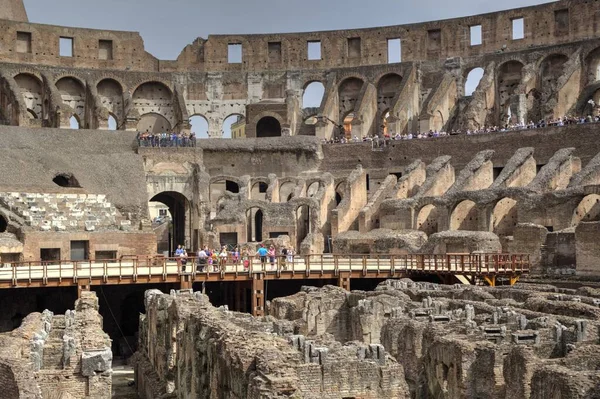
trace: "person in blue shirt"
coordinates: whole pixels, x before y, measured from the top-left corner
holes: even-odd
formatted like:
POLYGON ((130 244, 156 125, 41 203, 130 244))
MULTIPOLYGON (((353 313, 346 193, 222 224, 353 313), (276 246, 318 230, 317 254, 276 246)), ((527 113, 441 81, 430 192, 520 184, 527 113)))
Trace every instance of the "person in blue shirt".
POLYGON ((183 249, 181 245, 178 245, 178 247, 175 252, 175 257, 178 257, 183 253, 183 249))
POLYGON ((265 245, 261 244, 259 250, 258 248, 257 254, 260 258, 261 266, 261 268, 264 272, 265 268, 267 259, 268 250, 263 246, 265 245))

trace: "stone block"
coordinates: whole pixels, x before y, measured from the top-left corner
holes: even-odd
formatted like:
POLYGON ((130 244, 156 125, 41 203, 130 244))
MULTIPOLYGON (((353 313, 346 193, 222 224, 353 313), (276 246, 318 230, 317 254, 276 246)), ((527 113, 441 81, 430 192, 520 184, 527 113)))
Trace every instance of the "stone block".
POLYGON ((88 377, 94 376, 97 373, 102 373, 108 371, 112 369, 112 352, 110 348, 105 348, 99 350, 91 351, 87 351, 83 352, 81 360, 81 367, 82 375, 88 377))

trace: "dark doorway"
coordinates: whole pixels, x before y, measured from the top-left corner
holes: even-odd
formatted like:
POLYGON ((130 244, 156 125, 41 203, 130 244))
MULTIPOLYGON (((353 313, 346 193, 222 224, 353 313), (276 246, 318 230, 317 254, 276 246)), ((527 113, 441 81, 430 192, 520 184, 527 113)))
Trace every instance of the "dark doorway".
POLYGON ((2 216, 0 216, 0 233, 6 232, 8 225, 7 220, 2 216))
POLYGON ((74 261, 84 261, 89 259, 89 241, 71 241, 71 254, 70 259, 74 261))
POLYGON ((186 247, 190 244, 186 240, 186 221, 189 217, 188 213, 190 209, 187 198, 183 195, 177 192, 163 192, 156 195, 149 201, 154 202, 160 202, 168 207, 172 218, 169 233, 169 253, 172 255, 179 244, 186 247))
POLYGON ((239 187, 238 183, 228 180, 226 180, 225 185, 226 186, 225 190, 235 194, 239 193, 239 187))
POLYGON ((261 118, 257 124, 256 131, 256 138, 269 137, 277 137, 281 136, 281 126, 278 120, 273 117, 268 116, 261 118))
POLYGON ((258 210, 255 215, 255 242, 259 242, 263 240, 262 234, 263 226, 263 214, 262 210, 258 210))

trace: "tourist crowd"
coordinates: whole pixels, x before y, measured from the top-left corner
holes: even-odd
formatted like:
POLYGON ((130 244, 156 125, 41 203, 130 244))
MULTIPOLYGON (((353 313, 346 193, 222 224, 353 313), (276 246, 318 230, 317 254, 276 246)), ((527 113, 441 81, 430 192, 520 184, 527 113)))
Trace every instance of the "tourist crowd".
POLYGON ((182 272, 187 272, 188 262, 192 262, 191 269, 197 272, 223 272, 227 270, 227 266, 232 265, 235 271, 239 265, 242 265, 244 271, 249 271, 253 259, 259 259, 261 270, 266 271, 267 263, 273 271, 279 266, 281 270, 287 270, 288 265, 293 264, 294 260, 295 252, 293 247, 289 248, 283 246, 277 250, 273 244, 268 248, 261 243, 256 253, 245 246, 241 251, 238 246, 230 250, 227 246, 222 246, 221 250, 217 249, 212 250, 207 246, 198 250, 194 257, 190 257, 184 247, 179 245, 174 254, 176 260, 182 272))
POLYGON ((138 131, 137 136, 138 146, 143 147, 196 147, 196 140, 195 133, 185 134, 172 132, 152 133, 147 131, 142 133, 138 131))
POLYGON ((330 140, 323 139, 323 144, 342 144, 368 142, 372 143, 373 147, 379 147, 387 145, 390 141, 419 139, 423 139, 452 136, 457 135, 473 135, 503 132, 516 131, 531 129, 536 129, 554 126, 562 126, 579 124, 594 123, 600 122, 600 116, 593 117, 591 116, 578 118, 568 116, 555 119, 547 120, 542 120, 536 123, 532 121, 528 123, 521 122, 521 123, 505 125, 504 127, 498 126, 486 127, 481 129, 461 131, 462 130, 453 130, 449 132, 433 130, 423 133, 423 132, 403 134, 398 133, 394 134, 386 134, 382 137, 376 136, 371 136, 360 138, 356 136, 352 138, 340 137, 330 140))

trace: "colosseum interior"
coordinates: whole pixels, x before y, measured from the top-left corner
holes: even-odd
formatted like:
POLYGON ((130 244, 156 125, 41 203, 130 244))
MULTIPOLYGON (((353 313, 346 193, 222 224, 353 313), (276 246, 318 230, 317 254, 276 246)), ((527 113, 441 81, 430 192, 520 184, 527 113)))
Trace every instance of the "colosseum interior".
POLYGON ((272 34, 214 35, 193 40, 174 60, 161 60, 146 51, 141 34, 30 23, 22 0, 0 0, 0 365, 0 399, 231 398, 600 399, 600 141, 594 141, 600 127, 600 2, 588 0, 562 0, 534 6, 447 20, 354 30, 272 34), (316 105, 305 101, 309 86, 319 85, 324 93, 316 105), (225 136, 224 125, 233 119, 231 138, 225 136), (261 255, 260 245, 276 252, 261 255), (214 252, 207 261, 203 248, 214 252))

